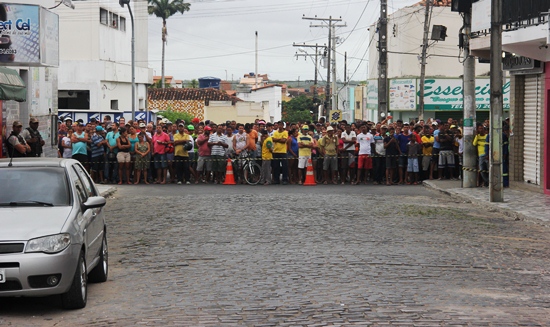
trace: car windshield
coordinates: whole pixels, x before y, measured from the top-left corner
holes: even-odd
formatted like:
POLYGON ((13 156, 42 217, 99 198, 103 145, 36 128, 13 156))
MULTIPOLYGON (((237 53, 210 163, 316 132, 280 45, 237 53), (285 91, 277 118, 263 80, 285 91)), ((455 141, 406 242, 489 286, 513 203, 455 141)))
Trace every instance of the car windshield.
POLYGON ((64 169, 60 167, 12 167, 0 169, 0 202, 5 206, 6 204, 17 205, 32 205, 49 204, 57 206, 61 206, 70 205, 70 195, 67 181, 64 169))

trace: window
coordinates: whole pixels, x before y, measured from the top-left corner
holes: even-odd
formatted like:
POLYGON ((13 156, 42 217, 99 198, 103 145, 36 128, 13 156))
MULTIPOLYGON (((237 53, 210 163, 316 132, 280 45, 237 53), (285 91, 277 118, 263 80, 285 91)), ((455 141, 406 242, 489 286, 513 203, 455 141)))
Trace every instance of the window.
POLYGON ((84 189, 83 189, 86 193, 86 198, 93 196, 96 196, 95 190, 92 185, 92 183, 89 178, 87 174, 80 165, 76 164, 73 167, 77 173, 81 180, 84 187, 84 189))
POLYGON ((109 25, 109 12, 106 10, 102 8, 100 8, 100 23, 105 25, 109 25))
POLYGON ((122 31, 126 31, 126 21, 125 17, 122 17, 121 15, 119 25, 119 29, 122 31))
POLYGON ((118 110, 118 100, 111 100, 111 110, 118 110))
POLYGON ((360 109, 360 101, 356 101, 356 109, 360 109))
POLYGON ((112 14, 111 27, 116 28, 114 29, 118 29, 118 20, 119 16, 116 14, 112 14))
POLYGON ((80 109, 89 110, 90 108, 90 90, 58 90, 58 108, 62 110, 76 109, 80 109))

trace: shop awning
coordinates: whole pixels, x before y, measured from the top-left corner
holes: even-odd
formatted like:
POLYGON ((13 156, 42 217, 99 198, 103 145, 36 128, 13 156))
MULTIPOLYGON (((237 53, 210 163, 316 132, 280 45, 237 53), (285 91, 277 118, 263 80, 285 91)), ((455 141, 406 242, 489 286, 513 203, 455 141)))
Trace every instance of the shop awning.
POLYGON ((26 87, 23 81, 17 71, 15 70, 4 67, 0 67, 0 100, 14 100, 20 102, 26 101, 26 87))

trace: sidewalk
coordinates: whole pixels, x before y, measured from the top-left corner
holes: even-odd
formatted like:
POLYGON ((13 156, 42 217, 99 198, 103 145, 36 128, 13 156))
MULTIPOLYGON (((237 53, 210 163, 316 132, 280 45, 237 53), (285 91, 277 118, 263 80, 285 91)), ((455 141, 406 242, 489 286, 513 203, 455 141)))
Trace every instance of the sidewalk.
POLYGON ((504 190, 504 202, 489 202, 489 188, 461 188, 461 181, 440 180, 425 180, 422 184, 426 187, 434 189, 459 199, 470 202, 475 205, 482 206, 492 211, 497 211, 502 213, 507 216, 517 219, 527 220, 546 225, 550 225, 550 196, 543 194, 521 190, 517 190, 506 188, 504 190))
POLYGON ((96 184, 96 188, 97 188, 101 196, 105 197, 106 198, 116 192, 117 188, 114 186, 100 184, 96 184))

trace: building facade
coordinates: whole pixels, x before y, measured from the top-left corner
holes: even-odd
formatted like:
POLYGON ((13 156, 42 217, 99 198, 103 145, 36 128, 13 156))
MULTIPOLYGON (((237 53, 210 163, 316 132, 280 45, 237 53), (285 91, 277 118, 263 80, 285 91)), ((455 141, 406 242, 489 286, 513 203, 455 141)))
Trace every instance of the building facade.
MULTIPOLYGON (((550 43, 548 15, 548 0, 532 0, 528 5, 522 2, 505 0, 503 7, 504 22, 502 40, 502 48, 505 53, 503 61, 503 67, 510 72, 511 101, 510 106, 510 184, 519 187, 527 187, 550 195, 550 130, 550 105, 548 99, 550 92, 550 43)), ((491 0, 481 0, 473 3, 472 12, 472 31, 474 35, 471 42, 471 47, 474 55, 485 58, 490 58, 490 18, 486 13, 490 12, 491 0)))
MULTIPOLYGON (((464 70, 462 63, 463 54, 461 49, 457 46, 463 22, 459 14, 451 11, 450 1, 446 2, 435 2, 436 5, 431 7, 428 47, 425 67, 424 108, 424 118, 445 119, 451 118, 458 119, 463 118, 462 93, 462 77, 464 70), (438 26, 447 27, 443 40, 435 40, 442 35, 436 35, 438 26)), ((397 119, 409 120, 418 118, 420 102, 421 58, 426 7, 420 4, 403 8, 388 16, 388 104, 388 111, 397 119)), ((372 40, 369 49, 369 78, 367 82, 367 101, 364 116, 372 117, 378 106, 378 71, 377 26, 372 25, 370 31, 372 40)), ((489 64, 476 64, 477 102, 476 115, 479 122, 489 117, 488 94, 485 89, 489 73, 489 64)), ((505 97, 505 113, 509 106, 509 84, 504 87, 505 97)))
MULTIPOLYGON (((122 8, 117 1, 101 0, 92 0, 88 1, 74 1, 75 9, 59 7, 58 13, 60 18, 60 62, 58 74, 59 117, 70 116, 74 119, 82 119, 86 121, 93 117, 101 119, 103 115, 131 119, 132 105, 132 71, 131 48, 132 24, 127 6, 122 8)), ((146 116, 147 104, 147 86, 153 83, 153 70, 148 67, 148 17, 146 1, 129 1, 134 16, 135 36, 135 78, 136 86, 135 111, 137 115, 146 116)))

